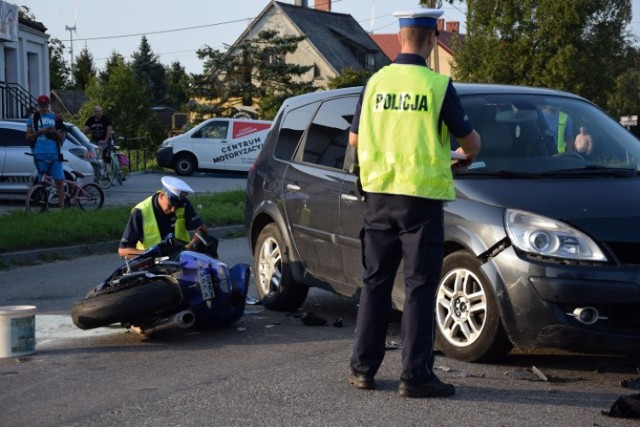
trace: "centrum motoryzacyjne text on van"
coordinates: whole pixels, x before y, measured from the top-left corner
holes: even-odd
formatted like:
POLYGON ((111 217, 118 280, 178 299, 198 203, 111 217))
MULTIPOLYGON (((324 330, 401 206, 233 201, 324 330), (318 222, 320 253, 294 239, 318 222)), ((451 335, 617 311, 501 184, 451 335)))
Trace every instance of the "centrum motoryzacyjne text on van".
POLYGON ((243 156, 249 153, 261 150, 263 143, 261 137, 255 138, 231 144, 221 149, 224 154, 220 156, 212 158, 214 163, 219 163, 225 160, 234 158, 239 156, 243 156))

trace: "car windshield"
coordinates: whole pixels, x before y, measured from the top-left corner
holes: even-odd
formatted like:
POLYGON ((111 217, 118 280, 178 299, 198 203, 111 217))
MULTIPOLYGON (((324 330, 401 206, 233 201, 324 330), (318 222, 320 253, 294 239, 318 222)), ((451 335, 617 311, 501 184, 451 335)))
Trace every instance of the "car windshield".
POLYGON ((86 143, 90 143, 90 141, 88 137, 75 125, 69 123, 65 123, 66 129, 67 127, 68 134, 72 135, 78 142, 84 145, 86 143))
MULTIPOLYGON (((506 94, 487 95, 461 95, 461 101, 474 127, 481 136, 482 144, 481 152, 469 169, 459 172, 457 176, 472 175, 495 175, 536 177, 554 175, 560 176, 616 174, 616 176, 634 176, 640 168, 640 141, 622 126, 597 107, 583 100, 562 96, 519 94, 506 94)), ((459 146, 452 136, 452 148, 459 146)))

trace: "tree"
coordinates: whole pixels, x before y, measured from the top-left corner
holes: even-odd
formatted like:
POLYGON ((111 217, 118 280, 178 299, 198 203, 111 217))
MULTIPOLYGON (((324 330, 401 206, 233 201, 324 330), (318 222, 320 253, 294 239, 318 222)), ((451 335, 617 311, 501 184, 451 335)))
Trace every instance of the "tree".
POLYGON ((166 71, 164 65, 160 63, 156 55, 153 53, 146 37, 142 36, 141 42, 138 50, 132 54, 132 59, 131 66, 138 81, 148 87, 154 105, 162 104, 167 92, 166 71))
POLYGON ((165 100, 166 105, 175 109, 180 109, 188 103, 189 99, 187 92, 189 87, 190 79, 183 66, 177 60, 171 64, 166 73, 167 89, 167 94, 165 100))
POLYGON ((52 90, 59 89, 66 89, 70 84, 70 74, 71 76, 70 68, 64 58, 64 54, 65 46, 58 38, 52 38, 48 40, 49 46, 49 56, 50 60, 49 64, 50 76, 50 85, 52 90))
POLYGON ((118 68, 122 66, 127 66, 124 56, 118 53, 114 50, 106 61, 105 66, 103 70, 99 72, 99 76, 100 80, 104 83, 108 82, 110 75, 118 68))
MULTIPOLYGON (((83 123, 92 113, 92 107, 97 104, 102 106, 105 114, 112 121, 114 130, 120 135, 128 137, 148 137, 153 146, 163 138, 163 134, 160 123, 151 109, 151 98, 148 86, 140 85, 132 69, 125 62, 112 65, 107 81, 95 78, 87 89, 87 94, 91 101, 81 108, 79 123, 83 123)), ((140 148, 155 148, 152 146, 140 148)))
POLYGON ((237 99, 245 106, 259 105, 262 118, 273 118, 285 98, 315 90, 312 83, 299 78, 313 67, 305 66, 286 62, 286 55, 296 52, 299 41, 305 40, 303 36, 281 36, 276 30, 266 30, 258 33, 253 39, 245 41, 232 50, 224 53, 208 47, 197 52, 201 59, 206 58, 205 67, 205 74, 195 77, 196 92, 205 93, 207 97, 216 101, 218 108, 232 99, 237 99))
POLYGON ((96 71, 92 54, 87 49, 86 45, 81 51, 77 58, 74 70, 72 72, 75 83, 75 89, 81 90, 85 90, 96 77, 96 71))
POLYGON ((544 0, 467 0, 467 34, 463 42, 455 43, 454 77, 458 80, 464 81, 526 85, 548 87, 574 92, 601 105, 606 105, 608 94, 614 90, 616 78, 629 67, 628 51, 630 35, 625 29, 631 20, 631 9, 630 0, 592 0, 570 1, 544 0))
POLYGON ((341 74, 329 80, 328 87, 330 89, 334 89, 352 87, 365 85, 369 78, 371 77, 372 73, 371 71, 364 69, 355 69, 351 67, 348 67, 342 70, 341 74))

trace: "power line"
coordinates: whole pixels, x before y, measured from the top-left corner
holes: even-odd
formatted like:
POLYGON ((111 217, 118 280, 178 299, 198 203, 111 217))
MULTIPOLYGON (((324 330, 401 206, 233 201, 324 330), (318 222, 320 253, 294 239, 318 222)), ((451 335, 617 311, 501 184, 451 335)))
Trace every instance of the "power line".
MULTIPOLYGON (((148 35, 161 34, 174 32, 187 31, 189 30, 205 28, 223 25, 237 23, 239 22, 250 21, 255 18, 245 18, 241 19, 216 23, 197 26, 179 28, 177 29, 173 29, 139 33, 131 34, 108 36, 96 37, 80 38, 74 39, 77 41, 86 41, 105 40, 122 38, 143 36, 148 35)), ((64 42, 71 40, 62 40, 64 42)))

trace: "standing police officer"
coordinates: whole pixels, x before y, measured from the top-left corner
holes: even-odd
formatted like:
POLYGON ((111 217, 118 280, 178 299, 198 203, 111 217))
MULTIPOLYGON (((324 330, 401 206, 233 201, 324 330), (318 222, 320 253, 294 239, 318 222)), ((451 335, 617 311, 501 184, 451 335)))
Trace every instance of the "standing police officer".
POLYGON ((459 153, 467 158, 453 167, 465 167, 479 154, 480 137, 472 128, 449 78, 431 71, 425 64, 437 40, 437 19, 443 14, 442 10, 419 8, 411 11, 393 13, 399 18, 401 51, 392 65, 383 68, 371 77, 361 95, 352 124, 349 141, 357 149, 361 183, 366 196, 362 238, 364 273, 357 322, 356 337, 350 363, 349 383, 360 389, 374 389, 374 378, 384 358, 387 327, 391 308, 391 294, 398 267, 404 258, 405 296, 401 331, 402 339, 402 370, 398 392, 405 397, 440 397, 453 395, 456 387, 441 382, 433 372, 434 315, 435 297, 443 259, 443 201, 455 199, 451 169, 450 130, 460 143, 459 153))

